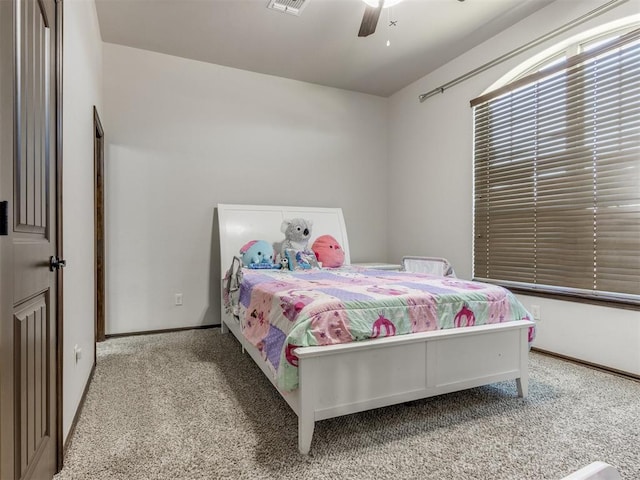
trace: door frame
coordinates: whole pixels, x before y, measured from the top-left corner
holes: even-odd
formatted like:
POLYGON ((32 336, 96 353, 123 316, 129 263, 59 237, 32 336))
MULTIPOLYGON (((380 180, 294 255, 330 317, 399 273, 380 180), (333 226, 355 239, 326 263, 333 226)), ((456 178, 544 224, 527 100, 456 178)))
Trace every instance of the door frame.
MULTIPOLYGON (((56 98, 56 217, 56 248, 58 258, 64 258, 63 241, 63 9, 63 0, 55 0, 55 16, 56 32, 55 36, 56 64, 55 94, 56 98)), ((64 443, 63 420, 63 401, 64 325, 63 316, 64 308, 64 291, 63 286, 64 268, 57 269, 56 332, 57 339, 56 352, 57 363, 56 368, 56 417, 57 433, 56 444, 57 472, 63 468, 63 449, 64 443)))
MULTIPOLYGON (((95 271, 95 343, 105 341, 105 226, 104 215, 105 211, 104 204, 104 132, 100 118, 96 107, 94 105, 93 110, 94 140, 94 175, 95 179, 94 186, 95 210, 95 271)), ((94 347, 94 356, 96 351, 94 347)))

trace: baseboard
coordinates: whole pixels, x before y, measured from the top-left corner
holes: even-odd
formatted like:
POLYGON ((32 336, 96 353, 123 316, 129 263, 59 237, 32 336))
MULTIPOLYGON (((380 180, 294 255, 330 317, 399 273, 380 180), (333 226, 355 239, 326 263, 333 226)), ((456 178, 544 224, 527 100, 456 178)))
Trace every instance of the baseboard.
POLYGON ((90 384, 91 384, 95 373, 96 368, 96 364, 94 361, 91 371, 84 388, 83 393, 77 408, 68 434, 63 446, 63 460, 66 455, 68 448, 70 445, 75 432, 76 427, 85 403, 90 384))
POLYGON ((531 350, 538 353, 568 361, 597 370, 612 374, 632 380, 640 382, 640 376, 632 373, 594 363, 586 361, 573 357, 560 354, 532 346, 531 350))
POLYGON ((187 327, 183 327, 166 329, 152 330, 138 331, 110 334, 105 335, 106 339, 132 336, 168 333, 190 330, 194 330, 216 328, 220 328, 220 324, 211 324, 209 325, 202 325, 187 327))

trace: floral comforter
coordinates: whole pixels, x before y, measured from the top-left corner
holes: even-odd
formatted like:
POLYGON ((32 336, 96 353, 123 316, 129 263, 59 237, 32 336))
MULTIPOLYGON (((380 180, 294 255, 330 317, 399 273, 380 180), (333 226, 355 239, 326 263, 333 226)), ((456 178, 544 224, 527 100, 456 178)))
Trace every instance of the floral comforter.
MULTIPOLYGON (((235 294, 225 295, 226 306, 239 317, 244 336, 262 352, 263 357, 273 371, 278 387, 287 391, 296 389, 298 380, 297 359, 293 350, 299 346, 329 345, 396 335, 533 318, 507 289, 493 285, 425 274, 345 267, 347 268, 303 271, 258 270, 242 269, 238 288, 235 294)), ((529 331, 529 343, 533 341, 535 332, 532 326, 529 331)))

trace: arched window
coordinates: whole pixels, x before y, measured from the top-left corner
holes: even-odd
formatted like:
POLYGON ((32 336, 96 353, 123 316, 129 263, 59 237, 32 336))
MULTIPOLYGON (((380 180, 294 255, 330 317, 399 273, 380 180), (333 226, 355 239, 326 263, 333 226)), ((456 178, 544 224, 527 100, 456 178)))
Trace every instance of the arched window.
POLYGON ((479 279, 531 291, 540 291, 597 298, 640 305, 640 28, 636 25, 571 44, 533 64, 509 82, 472 101, 474 111, 474 276, 479 279))

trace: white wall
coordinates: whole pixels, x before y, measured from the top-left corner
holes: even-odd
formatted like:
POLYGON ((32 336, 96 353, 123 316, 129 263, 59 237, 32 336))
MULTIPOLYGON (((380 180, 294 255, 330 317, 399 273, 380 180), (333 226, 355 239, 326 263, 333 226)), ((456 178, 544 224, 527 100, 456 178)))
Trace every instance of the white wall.
MULTIPOLYGON (((557 1, 519 23, 395 94, 390 98, 389 177, 390 191, 394 192, 389 201, 389 261, 398 261, 403 254, 444 256, 451 260, 459 276, 469 278, 472 273, 472 120, 472 112, 469 103, 497 80, 526 59, 560 41, 592 27, 640 12, 640 1, 633 0, 549 42, 489 70, 421 104, 417 97, 517 47, 535 39, 601 5, 601 1, 557 1)), ((640 313, 633 311, 537 298, 521 297, 527 308, 532 302, 541 305, 542 320, 536 345, 541 348, 640 375, 640 313)))
POLYGON ((63 205, 64 253, 67 263, 64 273, 63 419, 63 434, 66 439, 92 367, 94 358, 95 313, 94 290, 94 214, 93 105, 102 112, 102 45, 94 0, 64 0, 63 33, 64 50, 63 61, 63 205), (82 357, 79 362, 75 363, 74 344, 82 348, 82 357))
POLYGON ((219 323, 219 262, 214 230, 214 208, 217 203, 244 203, 343 207, 351 245, 352 261, 386 261, 387 248, 387 103, 387 99, 304 83, 111 44, 104 44, 104 89, 106 154, 107 334, 219 323), (184 306, 174 306, 174 293, 184 293, 184 306))

